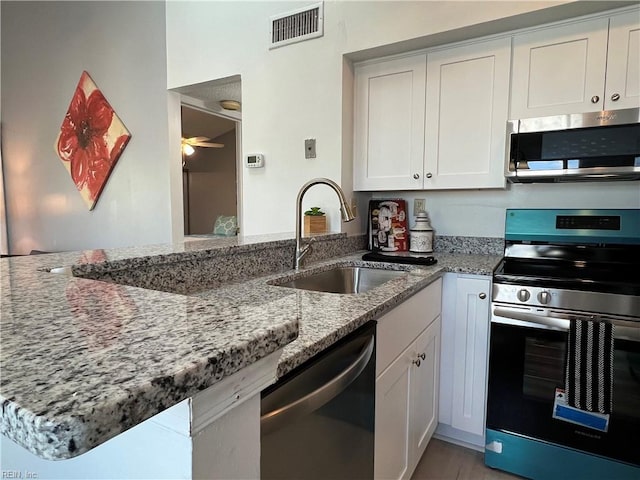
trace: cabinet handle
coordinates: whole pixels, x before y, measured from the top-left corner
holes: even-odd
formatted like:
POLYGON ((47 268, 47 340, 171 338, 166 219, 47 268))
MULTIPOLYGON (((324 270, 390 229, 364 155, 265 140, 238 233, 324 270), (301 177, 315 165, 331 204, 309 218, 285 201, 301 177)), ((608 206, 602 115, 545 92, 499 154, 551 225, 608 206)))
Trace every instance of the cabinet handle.
POLYGON ((424 352, 417 355, 418 358, 412 361, 412 363, 416 365, 418 367, 420 367, 421 363, 422 360, 423 362, 426 358, 426 354, 424 352))
POLYGON ((596 95, 591 98, 591 102, 594 104, 598 103, 600 99, 599 100, 599 96, 596 95))
POLYGON ((486 299, 486 294, 483 292, 479 294, 479 298, 483 300, 486 299))
POLYGON ((432 178, 432 172, 431 174, 430 172, 426 174, 427 179, 428 178, 432 178))
POLYGON ((413 176, 413 178, 417 180, 418 178, 419 180, 420 176, 418 173, 414 173, 413 176))
POLYGON ((620 98, 620 94, 616 93, 615 93, 611 96, 611 100, 614 101, 618 101, 620 98))

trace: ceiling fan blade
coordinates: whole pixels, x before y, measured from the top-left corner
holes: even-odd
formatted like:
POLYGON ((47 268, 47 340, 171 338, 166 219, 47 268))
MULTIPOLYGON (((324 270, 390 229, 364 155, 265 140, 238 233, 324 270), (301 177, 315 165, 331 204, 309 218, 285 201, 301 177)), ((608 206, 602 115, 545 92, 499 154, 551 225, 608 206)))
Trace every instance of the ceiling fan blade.
POLYGON ((202 136, 198 136, 194 137, 191 137, 187 139, 188 142, 193 143, 206 142, 210 140, 212 140, 208 137, 202 136))
POLYGON ((198 143, 194 143, 191 145, 195 146, 200 147, 221 148, 225 146, 223 145, 225 144, 217 143, 199 142, 198 143))

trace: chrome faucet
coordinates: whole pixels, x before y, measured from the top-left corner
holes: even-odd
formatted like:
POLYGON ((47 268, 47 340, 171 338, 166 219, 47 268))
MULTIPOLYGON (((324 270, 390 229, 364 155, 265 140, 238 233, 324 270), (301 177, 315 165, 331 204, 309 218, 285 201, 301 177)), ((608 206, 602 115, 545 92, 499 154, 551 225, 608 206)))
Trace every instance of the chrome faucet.
POLYGON ((311 251, 311 245, 315 238, 311 238, 309 242, 305 247, 301 248, 302 222, 301 214, 303 197, 307 190, 314 185, 319 184, 324 184, 329 186, 335 191, 339 198, 342 217, 345 222, 352 221, 355 217, 347 203, 344 193, 338 184, 331 180, 326 178, 316 178, 309 181, 302 186, 298 194, 296 204, 296 240, 295 263, 295 269, 298 270, 304 256, 311 251))

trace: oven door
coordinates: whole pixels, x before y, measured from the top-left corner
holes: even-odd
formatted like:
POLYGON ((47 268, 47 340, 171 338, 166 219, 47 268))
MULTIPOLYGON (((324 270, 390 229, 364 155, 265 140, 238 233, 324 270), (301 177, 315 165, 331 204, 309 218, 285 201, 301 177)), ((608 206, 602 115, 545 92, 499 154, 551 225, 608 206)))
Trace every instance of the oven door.
POLYGON ((487 428, 543 441, 635 465, 640 466, 640 374, 640 327, 633 322, 612 320, 615 326, 614 355, 613 405, 606 432, 553 418, 556 389, 564 389, 569 317, 556 310, 552 312, 537 308, 528 310, 494 303, 492 308, 487 409, 487 428))

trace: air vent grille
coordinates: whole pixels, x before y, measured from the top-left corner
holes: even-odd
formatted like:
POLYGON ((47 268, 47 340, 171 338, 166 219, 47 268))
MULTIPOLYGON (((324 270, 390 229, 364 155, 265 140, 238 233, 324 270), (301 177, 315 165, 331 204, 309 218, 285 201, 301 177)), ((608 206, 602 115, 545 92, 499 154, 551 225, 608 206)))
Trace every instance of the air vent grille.
POLYGON ((275 48, 289 44, 315 38, 323 35, 323 2, 277 16, 271 17, 270 48, 275 48))

